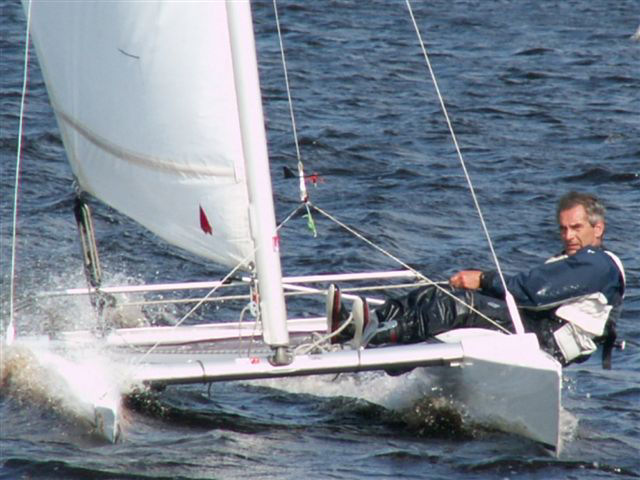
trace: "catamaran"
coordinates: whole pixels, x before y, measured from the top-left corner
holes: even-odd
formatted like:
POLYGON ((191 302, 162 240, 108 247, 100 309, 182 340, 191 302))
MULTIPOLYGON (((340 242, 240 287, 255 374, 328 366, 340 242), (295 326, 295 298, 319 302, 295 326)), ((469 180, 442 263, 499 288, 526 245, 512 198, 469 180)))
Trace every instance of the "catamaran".
MULTIPOLYGON (((86 296, 91 300, 96 316, 96 328, 57 332, 37 341, 65 353, 88 344, 100 346, 126 376, 132 388, 343 373, 357 376, 359 372, 413 370, 399 379, 425 372, 442 379, 440 393, 452 396, 478 420, 534 440, 557 451, 560 442, 561 366, 539 347, 536 336, 525 333, 514 306, 514 334, 487 328, 451 331, 425 343, 367 348, 362 341, 333 346, 322 299, 330 282, 341 282, 346 300, 364 291, 371 306, 382 303, 373 290, 435 283, 401 261, 402 269, 391 271, 283 276, 278 228, 276 222, 250 2, 241 0, 202 2, 55 2, 23 0, 29 27, 78 192, 75 210, 88 285, 35 296, 86 296), (172 245, 230 269, 221 280, 172 284, 104 286, 88 198, 92 197, 127 216, 172 245), (171 325, 155 325, 142 318, 142 326, 125 322, 129 296, 162 294, 164 298, 178 291, 178 302, 190 301, 193 308, 171 325), (240 302, 239 316, 192 324, 187 319, 203 305, 213 301, 240 302), (305 295, 318 299, 318 315, 287 318, 287 300, 305 295), (206 293, 184 300, 184 291, 206 293)), ((112 442, 121 434, 119 402, 94 401, 95 427, 112 442)), ((331 215, 310 201, 303 163, 298 159, 298 171, 287 174, 299 178, 300 204, 288 218, 298 213, 331 215)), ((33 338, 20 334, 19 309, 14 308, 11 288, 11 318, 4 337, 5 344, 33 344, 33 338)), ((414 18, 414 25, 430 71, 431 67, 414 18)))

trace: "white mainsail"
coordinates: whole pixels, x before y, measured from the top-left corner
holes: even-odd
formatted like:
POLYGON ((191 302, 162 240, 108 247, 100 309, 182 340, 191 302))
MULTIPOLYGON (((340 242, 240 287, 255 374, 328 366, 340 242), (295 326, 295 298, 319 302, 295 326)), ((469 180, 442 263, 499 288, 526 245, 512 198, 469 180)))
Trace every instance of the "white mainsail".
MULTIPOLYGON (((201 2, 193 3, 152 1, 111 2, 43 1, 32 4, 32 29, 35 46, 72 168, 81 188, 138 222, 172 244, 228 266, 234 266, 244 259, 253 260, 253 244, 248 217, 248 197, 225 2, 201 2)), ((253 31, 244 32, 253 42, 253 31)))
POLYGON ((37 53, 71 166, 81 189, 130 217, 170 243, 227 266, 257 267, 262 317, 265 324, 265 342, 281 347, 289 343, 281 281, 281 272, 251 14, 249 2, 81 2, 73 1, 39 2, 31 4, 31 27, 37 53))

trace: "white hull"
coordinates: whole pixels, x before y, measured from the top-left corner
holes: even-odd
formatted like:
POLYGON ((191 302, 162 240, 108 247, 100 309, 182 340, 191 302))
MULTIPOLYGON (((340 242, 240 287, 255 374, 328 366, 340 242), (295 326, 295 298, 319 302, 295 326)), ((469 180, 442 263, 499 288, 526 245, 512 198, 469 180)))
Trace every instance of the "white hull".
MULTIPOLYGON (((117 386, 118 390, 127 393, 127 388, 138 388, 142 385, 171 385, 274 378, 369 371, 374 370, 419 368, 425 370, 425 384, 436 376, 438 388, 436 393, 450 399, 476 422, 531 439, 555 450, 559 447, 559 422, 561 383, 561 368, 558 362, 540 350, 535 335, 508 335, 480 329, 467 329, 449 333, 441 337, 439 342, 363 349, 344 349, 331 352, 295 355, 289 365, 274 365, 271 361, 271 350, 258 340, 250 341, 248 336, 261 336, 251 321, 244 324, 213 324, 190 327, 118 329, 99 341, 99 346, 117 366, 128 386, 117 386)), ((115 441, 119 431, 118 404, 107 405, 95 403, 95 427, 108 440, 115 441)), ((95 343, 96 339, 86 331, 66 334, 48 342, 50 348, 61 352, 77 350, 78 345, 95 343)), ((288 325, 293 338, 307 337, 310 331, 321 331, 325 318, 291 320, 288 325)), ((433 384, 423 390, 413 385, 413 395, 407 395, 407 402, 418 402, 423 391, 433 391, 433 384)), ((419 377, 419 370, 410 374, 412 383, 419 377)))
POLYGON ((449 394, 465 407, 471 418, 484 424, 537 441, 556 450, 560 448, 559 440, 562 376, 561 364, 540 349, 535 334, 505 335, 495 332, 469 329, 450 332, 441 338, 454 342, 459 341, 464 352, 464 361, 459 368, 446 372, 440 383, 445 394, 449 394))

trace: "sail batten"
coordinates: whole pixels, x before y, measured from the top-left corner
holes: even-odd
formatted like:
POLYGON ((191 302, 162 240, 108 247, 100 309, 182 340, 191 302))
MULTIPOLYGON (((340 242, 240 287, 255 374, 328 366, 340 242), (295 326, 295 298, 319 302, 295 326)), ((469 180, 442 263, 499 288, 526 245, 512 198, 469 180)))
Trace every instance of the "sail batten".
MULTIPOLYGON (((142 225, 170 243, 198 255, 232 267, 240 263, 248 267, 254 262, 255 242, 251 232, 249 198, 225 2, 78 2, 74 0, 51 2, 33 0, 31 27, 39 61, 73 172, 81 188, 142 225)), ((248 101, 261 103, 259 92, 248 101)), ((245 33, 253 39, 253 31, 245 33)))
POLYGON ((122 161, 156 170, 170 172, 180 173, 185 175, 198 176, 210 176, 236 178, 235 171, 231 168, 223 166, 191 164, 186 164, 170 159, 164 159, 147 155, 131 151, 117 145, 110 144, 108 140, 101 138, 97 135, 62 111, 54 105, 53 108, 57 116, 73 129, 80 135, 100 149, 122 161))

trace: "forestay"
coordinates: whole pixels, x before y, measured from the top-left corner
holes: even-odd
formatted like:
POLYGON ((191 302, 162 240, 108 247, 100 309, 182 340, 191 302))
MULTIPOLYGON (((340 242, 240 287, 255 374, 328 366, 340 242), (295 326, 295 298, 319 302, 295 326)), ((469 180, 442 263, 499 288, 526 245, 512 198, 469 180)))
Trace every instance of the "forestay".
MULTIPOLYGON (((234 266, 244 260, 252 261, 254 248, 249 229, 248 197, 225 2, 203 2, 196 8, 185 8, 182 2, 71 2, 34 2, 31 13, 35 45, 72 169, 81 188, 133 219, 172 244, 225 265, 234 266)), ((259 103, 261 98, 255 96, 248 101, 259 103)), ((253 31, 244 33, 253 40, 253 31)))

